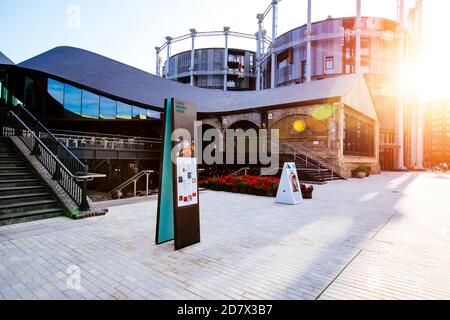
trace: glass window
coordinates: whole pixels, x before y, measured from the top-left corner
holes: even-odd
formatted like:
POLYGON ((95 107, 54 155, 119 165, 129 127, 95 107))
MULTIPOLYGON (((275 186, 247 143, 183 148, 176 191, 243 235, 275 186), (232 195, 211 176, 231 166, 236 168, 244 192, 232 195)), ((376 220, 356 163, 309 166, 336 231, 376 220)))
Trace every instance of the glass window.
POLYGON ((121 102, 117 102, 117 118, 120 119, 131 119, 132 117, 132 106, 129 105, 121 102))
POLYGON ((49 78, 48 81, 48 92, 52 98, 53 98, 62 105, 64 104, 64 84, 58 81, 49 78))
POLYGON ((76 114, 80 115, 81 113, 81 90, 70 85, 66 84, 65 86, 64 103, 64 108, 69 111, 76 114))
POLYGON ((160 112, 159 112, 152 110, 146 110, 147 114, 147 118, 158 119, 160 119, 160 112))
POLYGON ((88 91, 83 90, 82 95, 82 116, 85 117, 94 119, 98 119, 99 117, 99 96, 88 91))
POLYGON ((100 97, 100 119, 116 119, 117 103, 116 101, 104 97, 100 97))
POLYGON ((145 120, 146 118, 146 109, 141 108, 136 106, 133 106, 133 119, 140 119, 145 120))

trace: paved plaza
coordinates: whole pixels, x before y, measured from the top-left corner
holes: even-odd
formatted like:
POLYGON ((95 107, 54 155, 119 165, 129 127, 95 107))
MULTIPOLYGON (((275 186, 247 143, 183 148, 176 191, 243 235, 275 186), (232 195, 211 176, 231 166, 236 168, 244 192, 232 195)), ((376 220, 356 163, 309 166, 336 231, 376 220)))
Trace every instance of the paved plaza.
POLYGON ((153 200, 128 205, 111 207, 107 216, 75 221, 64 218, 58 218, 4 227, 0 227, 0 299, 450 299, 450 175, 427 173, 385 173, 362 180, 336 181, 316 188, 314 199, 297 206, 280 205, 272 198, 209 191, 201 192, 201 243, 176 252, 172 242, 157 247, 154 243, 157 201, 153 200))

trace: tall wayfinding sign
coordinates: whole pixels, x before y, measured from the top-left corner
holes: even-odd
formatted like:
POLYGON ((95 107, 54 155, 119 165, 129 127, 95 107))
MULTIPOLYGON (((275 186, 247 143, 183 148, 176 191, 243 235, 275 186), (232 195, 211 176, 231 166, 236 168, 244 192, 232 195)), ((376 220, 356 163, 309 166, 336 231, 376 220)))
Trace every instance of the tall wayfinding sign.
POLYGON ((195 145, 194 136, 194 125, 197 115, 195 104, 171 98, 165 100, 164 138, 160 169, 160 178, 158 204, 156 239, 156 244, 161 244, 175 239, 175 249, 178 250, 196 243, 200 242, 199 194, 198 189, 198 183, 197 160, 194 154, 195 145))

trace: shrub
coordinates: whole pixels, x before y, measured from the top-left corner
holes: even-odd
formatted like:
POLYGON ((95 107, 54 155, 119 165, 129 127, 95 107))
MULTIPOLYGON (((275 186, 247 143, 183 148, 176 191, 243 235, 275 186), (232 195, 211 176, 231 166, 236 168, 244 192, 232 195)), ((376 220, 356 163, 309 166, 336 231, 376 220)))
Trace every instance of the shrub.
POLYGON ((273 196, 277 192, 280 180, 280 179, 274 177, 252 176, 227 176, 219 178, 210 178, 199 182, 199 185, 205 186, 205 188, 215 190, 219 190, 236 192, 263 195, 273 196))
POLYGON ((370 166, 359 166, 351 171, 352 175, 352 177, 356 177, 358 173, 358 172, 362 172, 366 173, 367 178, 370 174, 372 169, 370 166))

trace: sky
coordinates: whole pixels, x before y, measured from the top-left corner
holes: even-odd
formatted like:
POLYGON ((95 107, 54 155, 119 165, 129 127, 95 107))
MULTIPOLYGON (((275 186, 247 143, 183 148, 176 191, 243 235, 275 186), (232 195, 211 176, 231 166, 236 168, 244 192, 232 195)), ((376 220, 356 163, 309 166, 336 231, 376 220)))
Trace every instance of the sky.
MULTIPOLYGON (((78 47, 89 50, 153 73, 155 72, 155 46, 163 45, 165 37, 169 35, 174 37, 189 33, 189 28, 195 28, 199 31, 222 30, 224 26, 229 26, 232 30, 254 34, 257 30, 256 14, 264 11, 270 4, 271 0, 72 0, 0 0, 0 37, 1 41, 0 50, 15 62, 20 62, 57 46, 66 45, 78 47)), ((425 31, 427 58, 434 61, 443 58, 450 49, 450 45, 441 39, 444 26, 449 29, 445 24, 450 7, 450 0, 424 0, 425 14, 425 31)), ((306 14, 307 0, 282 0, 279 5, 279 35, 306 22, 306 14)), ((322 20, 329 15, 335 17, 356 15, 356 0, 313 0, 313 21, 322 20)), ((362 14, 397 19, 397 0, 362 0, 362 14)), ((243 47, 247 49, 255 50, 255 41, 230 38, 230 47, 243 47)), ((198 47, 223 46, 223 38, 197 40, 198 47)), ((172 54, 191 48, 187 40, 184 44, 173 45, 172 54)), ((265 28, 271 31, 271 19, 266 19, 265 28)), ((406 0, 406 7, 412 7, 414 0, 406 0)))

